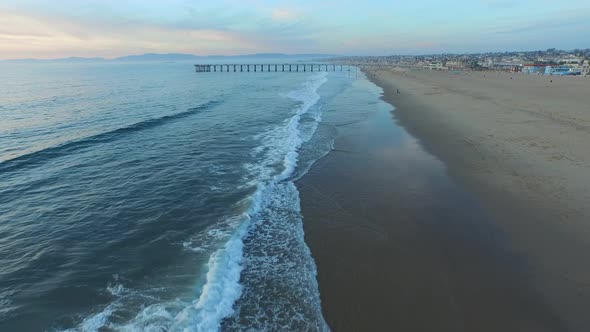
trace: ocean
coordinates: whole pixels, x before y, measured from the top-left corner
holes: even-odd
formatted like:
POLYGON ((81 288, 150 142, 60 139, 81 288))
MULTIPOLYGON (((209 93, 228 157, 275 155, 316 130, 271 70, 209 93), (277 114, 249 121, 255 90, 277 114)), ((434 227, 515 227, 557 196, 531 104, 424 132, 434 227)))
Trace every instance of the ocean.
MULTIPOLYGON (((191 63, 148 63, 14 64, 0 63, 0 331, 108 331, 329 330, 322 314, 314 261, 304 240, 299 194, 294 182, 331 149, 336 133, 334 126, 321 120, 332 99, 351 88, 357 77, 346 72, 282 73, 195 73, 191 63)), ((350 110, 364 106, 368 100, 350 98, 350 110)))

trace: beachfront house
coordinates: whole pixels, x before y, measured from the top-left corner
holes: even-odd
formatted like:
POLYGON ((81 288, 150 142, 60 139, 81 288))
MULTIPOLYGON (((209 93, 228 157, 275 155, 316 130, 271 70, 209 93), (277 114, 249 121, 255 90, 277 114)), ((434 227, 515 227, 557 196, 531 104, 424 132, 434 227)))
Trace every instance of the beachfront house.
POLYGON ((544 74, 547 66, 550 66, 547 64, 531 63, 533 64, 524 64, 521 71, 524 73, 529 74, 544 74))
POLYGON ((580 69, 581 75, 588 76, 590 75, 590 60, 585 60, 580 67, 580 69))
POLYGON ((502 71, 515 72, 516 72, 520 71, 522 66, 520 64, 516 63, 510 63, 500 62, 498 63, 494 63, 494 69, 502 71))
POLYGON ((580 75, 581 71, 576 69, 569 66, 549 66, 545 67, 545 75, 558 75, 562 76, 567 75, 580 75))
POLYGON ((442 63, 444 62, 431 62, 425 66, 425 69, 434 70, 445 70, 449 69, 442 63))
POLYGON ((466 67, 465 63, 461 61, 447 61, 445 65, 445 68, 446 66, 448 70, 464 70, 466 67))
POLYGON ((577 57, 571 57, 567 58, 564 58, 560 59, 558 63, 562 64, 560 65, 571 66, 576 66, 582 63, 583 61, 583 60, 577 57))

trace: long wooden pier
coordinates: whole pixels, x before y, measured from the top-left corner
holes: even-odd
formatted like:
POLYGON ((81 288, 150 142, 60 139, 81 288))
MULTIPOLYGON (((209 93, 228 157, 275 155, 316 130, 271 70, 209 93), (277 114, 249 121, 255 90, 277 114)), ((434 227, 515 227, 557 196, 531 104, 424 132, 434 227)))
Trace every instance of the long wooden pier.
POLYGON ((356 70, 356 67, 348 65, 336 64, 308 64, 301 63, 297 64, 195 64, 195 71, 200 73, 203 72, 308 72, 347 71, 356 70))

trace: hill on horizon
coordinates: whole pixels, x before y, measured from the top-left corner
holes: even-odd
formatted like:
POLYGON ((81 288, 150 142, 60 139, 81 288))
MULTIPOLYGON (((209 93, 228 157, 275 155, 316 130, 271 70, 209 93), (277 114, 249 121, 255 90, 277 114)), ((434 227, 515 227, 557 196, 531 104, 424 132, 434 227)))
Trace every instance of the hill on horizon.
POLYGON ((181 53, 146 53, 144 54, 123 56, 111 59, 107 59, 102 57, 71 57, 51 59, 36 59, 32 58, 22 59, 12 59, 0 60, 0 62, 73 62, 77 63, 86 62, 148 62, 185 61, 220 58, 234 59, 245 58, 259 58, 263 59, 278 58, 292 58, 331 57, 335 55, 323 54, 294 54, 272 53, 262 53, 238 55, 213 55, 203 56, 181 53))

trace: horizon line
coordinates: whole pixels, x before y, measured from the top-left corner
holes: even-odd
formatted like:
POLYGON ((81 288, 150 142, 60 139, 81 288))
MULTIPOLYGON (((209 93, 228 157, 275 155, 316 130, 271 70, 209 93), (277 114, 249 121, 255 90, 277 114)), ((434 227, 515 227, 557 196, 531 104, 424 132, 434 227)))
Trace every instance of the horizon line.
POLYGON ((369 54, 360 54, 356 55, 348 54, 307 53, 293 53, 267 52, 239 54, 219 54, 203 55, 188 53, 169 52, 167 53, 157 53, 151 52, 139 54, 131 54, 114 57, 88 56, 89 57, 77 56, 68 56, 56 58, 12 58, 0 59, 0 61, 47 61, 70 60, 97 60, 112 61, 126 58, 150 56, 175 56, 189 56, 201 58, 227 57, 270 56, 274 55, 279 56, 287 56, 291 57, 302 56, 346 57, 384 57, 399 56, 403 57, 420 56, 447 55, 467 55, 488 54, 513 53, 547 52, 551 50, 562 52, 572 52, 577 50, 584 51, 590 50, 590 48, 583 48, 565 49, 550 48, 543 50, 538 49, 524 50, 483 51, 477 52, 447 52, 427 53, 389 54, 385 55, 369 54))

